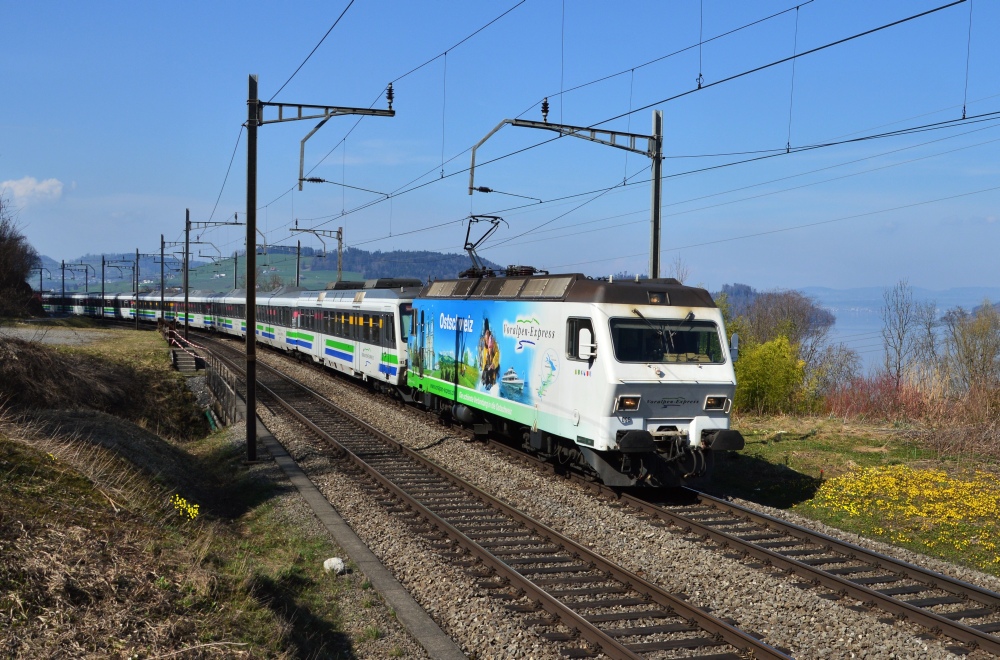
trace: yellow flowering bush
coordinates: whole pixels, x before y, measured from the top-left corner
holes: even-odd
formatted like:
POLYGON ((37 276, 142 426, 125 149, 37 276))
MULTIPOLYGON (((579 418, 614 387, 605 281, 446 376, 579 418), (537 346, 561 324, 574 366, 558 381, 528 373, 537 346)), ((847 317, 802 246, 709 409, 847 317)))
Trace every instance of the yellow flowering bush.
POLYGON ((171 499, 171 503, 182 518, 194 519, 199 515, 200 505, 191 503, 176 493, 171 499))
POLYGON ((924 550, 932 554, 956 557, 967 563, 996 571, 1000 566, 1000 481, 995 474, 977 471, 963 478, 951 476, 941 469, 915 469, 902 465, 858 469, 824 482, 807 506, 846 523, 854 529, 864 529, 893 543, 924 550))

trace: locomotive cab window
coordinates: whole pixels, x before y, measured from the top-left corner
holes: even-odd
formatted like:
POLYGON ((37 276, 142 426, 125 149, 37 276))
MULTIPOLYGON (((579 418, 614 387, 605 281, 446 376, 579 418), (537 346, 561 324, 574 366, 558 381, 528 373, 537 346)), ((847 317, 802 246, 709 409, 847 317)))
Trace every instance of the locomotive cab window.
POLYGON ((580 360, 589 361, 596 353, 596 341, 593 330, 591 319, 587 318, 568 318, 567 323, 567 357, 572 360, 580 360))
POLYGON ((696 363, 719 364, 724 362, 723 353, 718 328, 715 323, 708 321, 691 321, 637 317, 633 318, 613 318, 610 322, 613 348, 616 360, 621 362, 662 363, 696 363))

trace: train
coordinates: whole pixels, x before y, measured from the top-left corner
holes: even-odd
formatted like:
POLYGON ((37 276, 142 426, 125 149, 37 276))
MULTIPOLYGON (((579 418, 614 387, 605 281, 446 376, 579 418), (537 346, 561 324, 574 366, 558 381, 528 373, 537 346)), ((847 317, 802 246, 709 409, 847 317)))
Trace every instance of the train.
MULTIPOLYGON (((466 425, 478 435, 498 434, 556 465, 576 467, 609 486, 678 486, 705 475, 716 453, 743 449, 744 437, 730 426, 739 339, 727 341, 722 314, 707 291, 671 279, 599 280, 580 274, 550 274, 529 269, 509 269, 507 274, 436 280, 425 285, 419 280, 398 278, 336 283, 321 291, 285 287, 257 294, 256 335, 259 343, 293 353, 441 416, 444 421, 466 425)), ((46 312, 155 322, 159 319, 246 338, 245 290, 226 292, 190 292, 187 310, 183 295, 152 293, 42 295, 46 312)))

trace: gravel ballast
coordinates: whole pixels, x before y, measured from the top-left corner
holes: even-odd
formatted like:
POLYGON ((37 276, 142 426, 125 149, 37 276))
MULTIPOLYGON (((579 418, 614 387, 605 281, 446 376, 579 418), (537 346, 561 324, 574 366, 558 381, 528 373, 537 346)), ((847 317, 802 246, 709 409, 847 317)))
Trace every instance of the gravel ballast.
MULTIPOLYGON (((763 635, 765 642, 787 649, 796 658, 966 658, 993 657, 978 651, 961 657, 948 652, 951 640, 926 639, 921 628, 890 619, 883 611, 859 612, 846 607, 859 604, 850 600, 830 601, 826 589, 800 589, 790 578, 723 557, 719 550, 645 522, 634 513, 595 496, 578 484, 552 477, 486 448, 381 398, 373 398, 352 385, 269 352, 258 358, 281 368, 346 409, 410 447, 429 447, 421 453, 445 468, 650 581, 686 595, 691 603, 733 620, 745 630, 763 635)), ((468 652, 483 657, 557 657, 556 652, 523 625, 522 618, 490 600, 468 575, 439 561, 433 551, 376 503, 378 496, 338 475, 324 450, 300 439, 296 430, 279 426, 271 429, 354 528, 427 610, 468 652)), ((841 532, 795 515, 741 502, 767 513, 994 590, 1000 590, 1000 579, 841 532)))

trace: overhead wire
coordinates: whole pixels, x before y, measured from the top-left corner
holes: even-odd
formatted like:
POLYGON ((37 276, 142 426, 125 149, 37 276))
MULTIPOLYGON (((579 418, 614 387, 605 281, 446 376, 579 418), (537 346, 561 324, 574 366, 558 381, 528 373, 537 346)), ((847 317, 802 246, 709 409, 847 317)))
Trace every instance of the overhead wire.
MULTIPOLYGON (((738 187, 664 204, 664 207, 676 206, 758 187, 849 165, 909 150, 995 128, 998 125, 992 125, 963 132, 866 156, 805 171, 738 187)), ((522 205, 490 212, 497 214, 527 208, 534 208, 538 205, 522 205)), ((628 186, 641 185, 649 182, 649 180, 630 182, 628 186)), ((562 198, 553 198, 553 202, 587 193, 579 193, 562 198)), ((978 143, 969 147, 979 146, 986 143, 978 143)), ((649 208, 634 213, 648 212, 649 208)))
MULTIPOLYGON (((817 52, 938 12, 970 0, 954 0, 953 2, 864 31, 745 71, 705 85, 703 88, 713 87, 817 52)), ((649 104, 592 124, 588 127, 592 128, 646 109, 681 98, 699 89, 695 88, 672 96, 657 102, 649 104)), ((707 171, 768 158, 785 153, 793 153, 800 150, 837 144, 832 142, 827 144, 792 149, 788 151, 770 152, 760 157, 696 170, 690 173, 707 171)), ((563 134, 553 137, 489 160, 476 164, 481 167, 533 149, 562 138, 563 134)), ((399 196, 424 187, 433 182, 442 180, 461 173, 467 172, 469 167, 461 170, 447 174, 439 179, 394 192, 392 196, 399 196)), ((360 205, 346 212, 351 213, 366 209, 373 205, 387 201, 383 199, 360 205)), ((896 132, 888 132, 884 135, 857 139, 872 139, 891 135, 896 132)), ((916 131, 918 127, 905 130, 916 131)))
POLYGON ((972 17, 973 8, 973 4, 972 0, 969 0, 969 16, 968 27, 967 50, 965 73, 965 80, 963 98, 963 118, 965 118, 968 87, 971 52, 972 17))
POLYGON ((273 100, 297 74, 308 61, 337 25, 349 9, 353 4, 355 0, 350 0, 344 9, 317 44, 290 76, 272 96, 268 101, 269 104, 273 100))
MULTIPOLYGON (((784 155, 789 152, 767 155, 732 163, 728 163, 699 169, 686 172, 662 176, 661 179, 671 179, 721 168, 744 163, 757 161, 776 156, 784 155)), ((814 145, 804 148, 792 149, 791 153, 825 147, 832 146, 873 139, 877 136, 867 136, 863 138, 854 138, 833 143, 825 143, 821 145, 814 145)), ((547 221, 534 228, 526 231, 518 235, 518 237, 531 233, 540 228, 549 224, 552 221, 547 221)), ((894 137, 898 134, 909 134, 909 130, 905 129, 901 132, 890 132, 877 137, 894 137)), ((1000 115, 1000 113, 987 113, 994 116, 1000 115)), ((733 202, 727 202, 716 206, 728 204, 733 202)))
MULTIPOLYGON (((799 7, 809 4, 815 0, 809 0, 790 8, 777 12, 765 17, 761 18, 705 40, 700 39, 698 44, 691 45, 668 54, 640 64, 630 69, 587 82, 564 91, 560 91, 559 96, 603 81, 618 76, 635 69, 645 67, 687 51, 699 46, 703 43, 708 43, 725 37, 740 31, 767 21, 782 15, 799 7)), ((489 22, 441 53, 427 60, 423 63, 413 68, 391 82, 395 83, 403 79, 435 61, 439 58, 447 55, 449 51, 453 50, 508 14, 527 0, 522 0, 489 22)), ((434 167, 401 187, 396 189, 393 194, 399 193, 402 189, 423 178, 438 168, 434 167)), ((338 143, 315 165, 310 169, 310 173, 320 164, 338 147, 340 143, 338 143)), ((469 147, 444 162, 446 164, 470 151, 472 147, 469 147)), ((270 202, 269 204, 279 200, 293 190, 297 185, 297 183, 270 202)), ((540 146, 556 140, 562 136, 558 136, 543 141, 529 148, 540 146)), ((448 178, 456 173, 449 175, 443 175, 443 165, 440 169, 442 174, 438 180, 448 178)), ((348 135, 356 128, 363 118, 361 116, 355 123, 348 135)), ((479 165, 482 166, 507 157, 503 157, 484 162, 479 165)), ((368 204, 353 210, 349 212, 359 211, 368 208, 368 204)), ((424 187, 424 184, 404 191, 404 193, 424 187)), ((373 102, 371 108, 381 97, 381 91, 380 94, 373 102)), ((508 155, 515 155, 525 150, 519 150, 508 155)), ((525 114, 530 108, 522 112, 519 116, 525 114)), ((467 169, 458 171, 457 173, 464 173, 467 169)), ((291 225, 290 221, 283 226, 291 225)), ((278 227, 279 230, 284 227, 278 227)))
MULTIPOLYGON (((1000 112, 991 112, 967 118, 964 123, 960 120, 949 120, 945 122, 938 122, 917 127, 911 127, 897 131, 885 132, 875 135, 836 141, 832 141, 813 145, 808 145, 790 150, 792 154, 802 151, 872 140, 919 132, 924 132, 927 130, 939 130, 961 125, 965 123, 978 123, 986 121, 1000 120, 1000 112)), ((712 170, 761 160, 763 158, 752 158, 714 166, 706 168, 702 168, 666 175, 662 178, 666 179, 677 178, 712 170)), ((598 193, 602 195, 624 186, 620 183, 606 188, 600 188, 579 193, 575 193, 543 201, 543 205, 558 201, 563 201, 574 198, 598 193)), ((356 212, 382 202, 389 198, 401 195, 428 185, 433 182, 425 182, 424 184, 393 194, 386 198, 366 203, 347 211, 346 214, 356 212)), ((419 233, 423 231, 430 231, 463 221, 461 219, 457 219, 448 222, 435 224, 430 226, 409 231, 407 234, 419 233)), ((538 208, 538 203, 520 205, 489 212, 495 214, 503 213, 512 210, 522 209, 526 207, 538 208)), ((306 219, 310 221, 325 220, 316 226, 322 226, 329 223, 335 218, 340 216, 332 215, 334 216, 322 216, 306 219)), ((885 153, 891 153, 932 143, 938 140, 933 140, 920 144, 889 151, 885 153)), ((374 243, 389 237, 381 236, 363 241, 354 245, 374 243)), ((644 181, 628 182, 624 185, 629 186, 639 185, 650 181, 645 179, 644 181)), ((838 166, 834 165, 809 171, 805 174, 812 173, 838 166)), ((741 187, 727 192, 731 192, 753 187, 764 184, 753 184, 755 185, 741 187)), ((847 164, 856 163, 879 155, 849 161, 847 164)), ((801 175, 790 175, 787 177, 781 177, 770 182, 783 180, 787 178, 793 178, 801 175)), ((468 170, 462 170, 445 176, 450 177, 468 170)), ((784 149, 774 154, 774 156, 785 155, 784 149)), ((518 236, 533 232, 529 230, 518 236)), ((670 203, 671 206, 680 203, 685 203, 687 202, 670 203)), ((963 135, 976 131, 970 131, 958 135, 963 135)), ((508 154, 499 158, 503 158, 513 154, 508 154)), ((539 227, 549 224, 548 221, 539 227)), ((947 139, 958 136, 949 136, 947 139)), ((644 168, 641 172, 649 168, 644 168)), ((985 128, 994 128, 992 126, 985 128)))
MULTIPOLYGON (((526 2, 526 0, 521 0, 445 50, 392 80, 390 84, 397 83, 402 80, 442 57, 446 57, 447 53, 459 47, 498 21, 506 16, 526 2)), ((360 116, 345 136, 316 163, 310 168, 306 174, 310 174, 330 156, 353 132, 365 117, 360 116)), ((291 187, 265 205, 257 209, 263 208, 279 200, 292 191, 298 184, 297 180, 291 187)), ((369 106, 369 110, 382 98, 383 88, 369 106)), ((292 219, 290 221, 276 228, 275 231, 279 230, 292 224, 292 219)), ((456 157, 444 162, 449 162, 456 157)))
MULTIPOLYGON (((778 234, 801 229, 829 224, 923 206, 931 204, 1000 190, 1000 186, 994 186, 973 191, 882 209, 825 220, 758 232, 675 247, 661 250, 661 253, 701 247, 768 235, 778 234)), ((631 257, 644 256, 646 252, 633 254, 617 256, 587 261, 556 265, 550 268, 558 268, 596 263, 631 257)))
MULTIPOLYGON (((708 43, 725 37, 740 31, 780 16, 798 7, 810 4, 813 0, 809 0, 793 7, 786 9, 748 23, 695 44, 686 47, 668 54, 643 63, 626 70, 586 82, 566 90, 560 91, 559 95, 578 90, 593 85, 629 72, 634 75, 634 70, 643 68, 687 51, 699 46, 702 43, 708 43)), ((442 53, 430 59, 401 76, 392 82, 396 82, 422 68, 456 47, 473 36, 480 31, 522 4, 518 3, 479 30, 442 53)), ((435 166, 400 186, 391 193, 395 194, 403 191, 416 182, 431 174, 440 168, 435 166)), ((442 163, 446 165, 471 151, 472 147, 470 146, 446 160, 442 163)), ((540 146, 558 139, 558 137, 545 140, 534 146, 540 146)), ((517 116, 521 116, 537 105, 537 103, 533 103, 530 107, 517 116)), ((502 158, 484 162, 480 166, 502 159, 502 158)), ((448 178, 456 173, 455 173, 438 178, 448 178)), ((458 173, 465 173, 468 169, 462 169, 458 173)), ((317 219, 323 219, 331 216, 323 216, 317 219)), ((364 210, 365 206, 356 210, 364 210)), ((419 188, 424 186, 417 186, 414 190, 419 188)), ((513 154, 519 153, 520 150, 513 154)), ((354 127, 356 128, 357 122, 354 127)))
MULTIPOLYGON (((879 26, 793 55, 782 59, 744 71, 708 84, 704 88, 718 85, 827 49, 943 10, 962 3, 967 0, 956 0, 950 3, 879 26)), ((689 90, 681 93, 609 118, 591 125, 597 126, 651 107, 683 97, 697 90, 689 90)), ((432 182, 427 182, 394 193, 389 197, 364 204, 342 213, 342 215, 359 211, 391 198, 422 188, 432 182)), ((481 166, 518 154, 558 139, 563 136, 552 138, 484 162, 481 166)), ((688 174, 726 167, 771 157, 777 154, 769 154, 758 158, 704 168, 690 172, 688 174)), ((871 139, 920 131, 920 127, 898 131, 889 132, 878 136, 868 136, 857 140, 871 139)), ((466 169, 443 176, 440 180, 468 170, 466 169)), ((818 148, 822 146, 831 146, 836 143, 828 143, 824 145, 814 145, 809 148, 818 148)), ((940 122, 931 126, 945 125, 949 122, 940 122)), ((332 218, 337 216, 322 216, 316 219, 332 218)), ((405 76, 425 65, 420 66, 403 75, 405 76)), ((328 224, 330 220, 326 220, 323 224, 328 224)), ((928 126, 923 130, 931 130, 928 126)), ((436 57, 425 63, 433 61, 436 57)))
MULTIPOLYGON (((876 27, 778 60, 735 74, 707 84, 702 87, 695 88, 676 94, 629 111, 631 113, 643 111, 678 99, 699 91, 730 82, 812 54, 906 23, 944 10, 971 0, 954 0, 953 2, 876 27)), ((624 117, 627 113, 623 113, 587 126, 592 128, 624 117)))
MULTIPOLYGON (((794 89, 796 64, 797 60, 792 59, 791 79, 789 99, 788 124, 786 151, 790 150, 790 140, 792 127, 793 111, 794 89)), ((796 7, 794 36, 793 43, 793 56, 797 51, 797 41, 799 17, 799 11, 796 7)))
MULTIPOLYGON (((1000 138, 982 142, 953 149, 946 151, 919 157, 896 163, 892 163, 862 171, 854 172, 831 178, 782 189, 759 194, 700 207, 663 215, 664 218, 670 218, 720 207, 744 202, 822 184, 862 175, 886 169, 897 167, 967 149, 998 142, 1000 138)), ((574 235, 615 229, 645 221, 636 221, 623 224, 619 223, 612 227, 604 227, 582 231, 579 230, 581 223, 575 224, 572 229, 574 235)), ((547 238, 521 242, 514 245, 521 245, 542 240, 550 240, 552 236, 547 238)), ((649 212, 649 208, 627 214, 628 215, 637 215, 649 212)), ((547 233, 567 229, 567 227, 560 227, 541 233, 547 233)), ((691 199, 686 201, 671 203, 675 205, 689 203, 691 199)), ((609 219, 606 218, 595 221, 590 221, 582 224, 589 224, 609 219)), ((617 219, 625 215, 616 215, 610 219, 617 219)), ((493 246, 488 245, 482 249, 486 250, 493 246)), ((992 126, 980 130, 985 130, 997 127, 992 126)), ((710 196, 704 196, 696 199, 702 199, 710 196)), ((729 191, 717 194, 728 194, 729 191)), ((640 184, 645 182, 635 182, 640 184)))
POLYGON ((242 137, 243 131, 245 127, 241 125, 238 135, 224 179, 211 214, 208 220, 211 223, 226 185, 231 168, 242 137))
MULTIPOLYGON (((575 86, 546 96, 552 97, 561 96, 619 76, 634 70, 644 68, 702 46, 703 45, 728 36, 778 17, 799 7, 810 4, 815 0, 807 0, 793 7, 788 8, 740 26, 705 40, 701 40, 680 49, 615 73, 609 74, 575 86)), ((516 117, 519 117, 538 105, 537 101, 516 117)))
POLYGON ((516 9, 526 2, 526 0, 521 0, 490 21, 442 52, 394 79, 393 83, 397 82, 405 78, 426 66, 430 64, 450 51, 460 46, 516 9))

